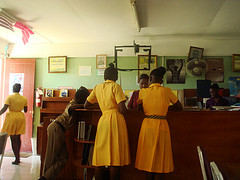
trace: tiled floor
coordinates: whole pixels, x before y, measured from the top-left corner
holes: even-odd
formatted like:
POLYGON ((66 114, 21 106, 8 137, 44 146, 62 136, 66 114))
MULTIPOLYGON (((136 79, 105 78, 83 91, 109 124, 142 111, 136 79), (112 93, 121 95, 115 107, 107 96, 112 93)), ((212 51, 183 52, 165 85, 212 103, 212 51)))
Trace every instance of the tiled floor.
POLYGON ((12 162, 16 158, 12 157, 4 157, 0 173, 0 179, 3 180, 36 180, 39 178, 40 168, 40 156, 31 156, 27 158, 21 158, 21 163, 18 165, 12 165, 11 161, 12 162))

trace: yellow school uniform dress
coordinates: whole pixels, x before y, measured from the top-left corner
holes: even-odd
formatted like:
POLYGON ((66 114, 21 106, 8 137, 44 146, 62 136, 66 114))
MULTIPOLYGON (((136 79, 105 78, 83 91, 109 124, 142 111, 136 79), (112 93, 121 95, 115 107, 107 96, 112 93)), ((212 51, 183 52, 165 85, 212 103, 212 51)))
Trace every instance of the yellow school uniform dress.
POLYGON ((102 116, 99 120, 95 140, 92 165, 96 166, 122 166, 130 164, 130 157, 127 128, 124 117, 118 110, 118 104, 121 102, 126 100, 125 96, 120 85, 110 80, 106 80, 105 82, 96 86, 91 93, 87 99, 88 102, 92 103, 98 103, 102 112, 102 116))
POLYGON ((143 120, 139 136, 135 167, 140 170, 151 172, 160 173, 168 173, 173 171, 174 167, 173 163, 171 143, 170 132, 168 124, 164 116, 166 116, 170 101, 174 104, 178 101, 177 97, 173 94, 170 88, 163 87, 158 83, 154 83, 149 86, 149 88, 141 89, 139 95, 138 103, 143 105, 145 116, 144 120, 143 120), (158 119, 153 119, 155 114, 158 119), (151 118, 146 118, 146 116, 152 116, 151 118))
POLYGON ((14 135, 23 134, 25 133, 25 117, 23 112, 22 111, 24 108, 24 106, 28 106, 27 101, 27 99, 23 96, 22 96, 18 93, 14 93, 13 95, 9 95, 6 99, 4 104, 9 105, 8 110, 9 108, 9 112, 7 112, 5 120, 1 132, 7 132, 9 136, 10 135, 14 135))

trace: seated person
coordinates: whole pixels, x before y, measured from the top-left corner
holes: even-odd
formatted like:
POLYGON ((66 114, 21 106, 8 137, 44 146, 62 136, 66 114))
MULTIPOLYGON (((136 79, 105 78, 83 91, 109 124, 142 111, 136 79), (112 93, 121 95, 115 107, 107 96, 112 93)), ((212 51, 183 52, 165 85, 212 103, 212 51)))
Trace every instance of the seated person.
MULTIPOLYGON (((132 95, 128 104, 128 109, 133 109, 137 110, 137 102, 139 95, 139 90, 135 91, 134 91, 132 95)), ((148 84, 149 76, 146 74, 141 74, 139 78, 139 85, 140 89, 144 88, 148 88, 148 84)))
POLYGON ((71 100, 66 107, 64 112, 59 116, 51 123, 49 125, 47 129, 48 138, 46 152, 44 165, 43 170, 43 175, 38 179, 41 180, 56 179, 57 177, 65 166, 68 160, 68 153, 66 144, 65 139, 65 131, 71 128, 75 123, 74 119, 72 119, 72 112, 76 109, 80 109, 84 108, 84 103, 89 95, 89 91, 84 87, 81 86, 75 95, 75 99, 71 100))
POLYGON ((213 84, 210 88, 210 90, 211 98, 207 100, 206 104, 206 108, 209 109, 210 107, 210 110, 216 110, 211 106, 229 106, 229 102, 225 99, 221 97, 218 93, 219 92, 219 88, 218 84, 213 84))

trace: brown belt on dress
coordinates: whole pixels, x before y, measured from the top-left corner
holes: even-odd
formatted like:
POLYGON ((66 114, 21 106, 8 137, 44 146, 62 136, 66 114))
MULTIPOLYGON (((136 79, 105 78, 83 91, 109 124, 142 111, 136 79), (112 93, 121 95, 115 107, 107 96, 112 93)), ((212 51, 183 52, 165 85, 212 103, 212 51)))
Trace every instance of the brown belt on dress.
POLYGON ((63 125, 59 122, 55 120, 54 122, 60 126, 64 133, 65 133, 65 129, 63 125))
POLYGON ((166 116, 152 115, 145 115, 145 118, 156 119, 166 119, 166 116))

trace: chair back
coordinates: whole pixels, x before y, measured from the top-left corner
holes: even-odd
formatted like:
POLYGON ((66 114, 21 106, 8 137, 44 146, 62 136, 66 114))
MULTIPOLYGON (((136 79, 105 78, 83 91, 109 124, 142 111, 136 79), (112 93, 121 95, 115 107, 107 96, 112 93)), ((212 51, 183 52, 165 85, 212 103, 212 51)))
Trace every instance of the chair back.
POLYGON ((213 180, 228 180, 228 177, 227 176, 222 169, 218 166, 216 162, 212 161, 214 162, 210 162, 211 170, 212 170, 213 180))
POLYGON ((2 132, 4 133, 0 133, 0 157, 1 155, 0 160, 0 169, 1 167, 3 158, 5 150, 6 143, 8 135, 6 132, 2 132))
POLYGON ((204 147, 198 146, 197 145, 197 149, 199 157, 201 167, 203 178, 203 180, 213 180, 213 178, 210 166, 210 161, 209 163, 207 155, 204 149, 202 148, 204 147))

